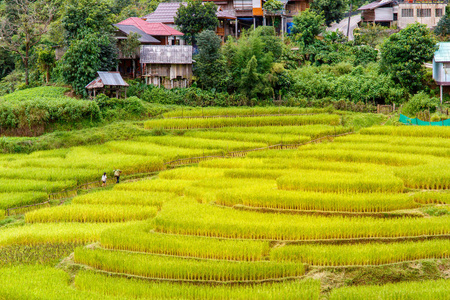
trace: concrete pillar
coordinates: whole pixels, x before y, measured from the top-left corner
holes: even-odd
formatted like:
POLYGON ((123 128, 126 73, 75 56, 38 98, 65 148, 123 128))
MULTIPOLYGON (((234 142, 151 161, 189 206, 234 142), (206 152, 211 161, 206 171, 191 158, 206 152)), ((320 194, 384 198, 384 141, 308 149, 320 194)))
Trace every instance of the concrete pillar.
POLYGON ((238 35, 238 20, 236 17, 235 24, 235 36, 237 39, 238 35))
POLYGON ((442 107, 443 101, 443 87, 444 86, 440 85, 440 103, 442 107))
POLYGON ((256 19, 257 18, 253 17, 253 25, 254 31, 256 28, 256 19))

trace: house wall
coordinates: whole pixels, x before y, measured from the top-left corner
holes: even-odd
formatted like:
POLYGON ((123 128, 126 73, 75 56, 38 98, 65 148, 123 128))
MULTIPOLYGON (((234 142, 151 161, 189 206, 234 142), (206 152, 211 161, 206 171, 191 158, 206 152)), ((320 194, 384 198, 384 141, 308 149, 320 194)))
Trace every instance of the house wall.
POLYGON ((439 62, 435 62, 433 59, 433 79, 440 85, 444 85, 449 86, 450 84, 450 62, 446 63, 439 62))
POLYGON ((152 84, 156 86, 163 86, 168 89, 177 88, 183 88, 189 86, 191 82, 192 78, 192 64, 145 64, 144 69, 144 77, 147 84, 152 84))
POLYGON ((448 4, 431 4, 409 3, 403 3, 399 4, 398 11, 398 27, 401 29, 405 28, 408 25, 417 22, 424 24, 429 28, 435 27, 441 18, 436 16, 436 10, 441 8, 444 15, 445 13, 445 8, 448 4), (418 9, 430 9, 431 13, 429 17, 418 17, 418 9), (407 18, 405 15, 407 9, 412 9, 413 16, 407 18))
POLYGON ((289 1, 286 6, 286 15, 289 16, 294 16, 301 12, 306 10, 306 9, 310 8, 310 1, 308 0, 303 0, 299 1, 289 1))

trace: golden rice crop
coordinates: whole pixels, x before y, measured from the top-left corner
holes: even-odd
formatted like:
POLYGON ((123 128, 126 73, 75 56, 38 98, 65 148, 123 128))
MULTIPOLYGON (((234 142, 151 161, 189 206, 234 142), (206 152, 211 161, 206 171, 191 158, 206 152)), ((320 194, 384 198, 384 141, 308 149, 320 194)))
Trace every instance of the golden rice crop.
POLYGON ((450 138, 450 128, 443 126, 442 127, 436 126, 382 126, 376 127, 365 128, 360 131, 361 134, 368 135, 386 135, 395 136, 418 137, 431 137, 450 138))
POLYGON ((218 178, 213 181, 209 180, 202 180, 195 182, 193 182, 191 186, 193 187, 208 188, 206 189, 217 190, 222 189, 235 188, 238 186, 251 186, 257 188, 257 187, 268 188, 277 188, 276 181, 274 180, 270 180, 255 178, 218 178))
POLYGON ((219 116, 234 116, 238 117, 247 116, 268 115, 297 114, 306 114, 329 113, 333 112, 334 110, 331 106, 324 108, 302 108, 296 107, 270 106, 268 107, 236 107, 216 108, 212 107, 198 108, 186 108, 174 110, 163 114, 164 118, 177 117, 196 117, 219 116))
POLYGON ((263 143, 265 147, 266 145, 287 144, 298 144, 306 142, 312 139, 308 136, 303 135, 285 134, 276 134, 258 133, 230 132, 208 131, 188 131, 183 135, 186 136, 206 139, 219 140, 229 140, 249 142, 263 143))
POLYGON ((192 180, 211 179, 221 177, 224 175, 224 171, 220 169, 203 168, 193 167, 185 167, 183 168, 179 168, 165 171, 159 174, 159 178, 163 179, 167 179, 192 180))
POLYGON ((269 252, 269 242, 253 241, 219 240, 192 236, 181 236, 160 234, 160 233, 149 232, 149 225, 137 224, 118 229, 106 230, 101 234, 101 245, 109 249, 135 251, 174 256, 195 257, 199 258, 250 261, 262 260, 269 252))
POLYGON ((422 204, 429 204, 433 203, 438 204, 450 204, 450 193, 440 192, 420 192, 414 194, 414 201, 415 201, 422 204))
POLYGON ((7 228, 0 230, 0 247, 14 244, 29 245, 33 245, 47 243, 85 243, 98 241, 100 238, 100 233, 108 228, 118 228, 118 223, 59 223, 45 224, 37 223, 35 224, 26 224, 23 226, 7 228))
POLYGON ((0 179, 0 192, 4 193, 17 192, 25 192, 32 191, 50 193, 59 191, 64 189, 71 188, 76 186, 76 181, 44 181, 32 180, 0 179))
POLYGON ((171 192, 175 193, 179 195, 183 195, 185 187, 191 185, 192 181, 184 180, 165 180, 159 179, 157 180, 146 180, 129 183, 117 185, 114 186, 114 190, 127 191, 165 192, 171 192))
POLYGON ((173 147, 193 149, 205 149, 214 150, 219 149, 229 151, 234 151, 250 149, 259 148, 267 146, 265 143, 257 142, 241 142, 229 140, 222 140, 199 138, 184 136, 150 136, 148 137, 141 137, 137 138, 137 141, 141 142, 154 144, 173 147))
POLYGON ((350 173, 336 173, 321 171, 314 172, 301 174, 289 174, 278 178, 277 180, 278 188, 286 190, 299 190, 315 192, 348 193, 402 193, 404 189, 403 181, 388 173, 382 172, 378 173, 358 173, 354 174, 350 173))
POLYGON ((209 285, 198 285, 182 283, 174 284, 163 282, 150 282, 134 279, 114 277, 87 271, 80 271, 75 278, 75 285, 78 290, 95 292, 101 295, 110 296, 129 297, 133 299, 141 298, 143 296, 155 299, 176 299, 195 300, 199 299, 210 300, 223 300, 227 299, 240 300, 256 299, 275 300, 295 300, 299 299, 310 300, 318 300, 320 293, 320 280, 287 281, 276 283, 271 283, 251 285, 217 285, 213 286, 209 285))
POLYGON ((91 193, 75 197, 72 201, 73 204, 116 205, 131 205, 152 206, 161 207, 164 202, 168 201, 177 197, 176 193, 162 192, 152 192, 125 190, 111 190, 105 191, 91 193))
POLYGON ((340 117, 338 115, 324 114, 317 114, 319 115, 303 116, 294 116, 272 117, 253 117, 231 118, 210 118, 206 119, 202 118, 184 119, 158 119, 146 121, 143 126, 147 129, 159 128, 172 129, 182 129, 205 128, 219 128, 229 126, 241 127, 262 126, 309 125, 318 124, 339 125, 340 121, 340 117))
POLYGON ((234 178, 254 178, 271 179, 275 179, 287 174, 286 170, 281 169, 272 169, 268 170, 264 169, 230 169, 224 171, 224 175, 225 177, 234 178))
POLYGON ((28 223, 64 222, 104 222, 108 223, 115 222, 124 222, 134 220, 140 220, 152 218, 157 214, 157 207, 153 207, 136 205, 83 205, 69 205, 52 207, 26 213, 25 220, 28 223))
POLYGON ((450 189, 450 178, 449 163, 442 163, 440 164, 429 164, 425 165, 413 166, 399 168, 395 170, 395 175, 402 179, 406 187, 417 189, 450 189))
POLYGON ((288 277, 296 277, 304 274, 304 265, 290 262, 267 262, 263 261, 249 262, 219 261, 215 260, 201 261, 193 259, 185 259, 157 256, 145 254, 117 252, 97 249, 93 250, 82 248, 76 248, 74 259, 76 263, 84 264, 97 269, 115 273, 123 273, 152 278, 183 280, 206 281, 252 281, 283 278, 288 277))
POLYGON ((415 146, 420 149, 420 147, 427 147, 450 148, 450 141, 442 138, 433 138, 423 137, 419 138, 415 137, 395 136, 383 135, 370 135, 354 134, 352 135, 348 135, 343 137, 339 137, 334 140, 334 142, 341 143, 376 143, 389 144, 399 146, 415 146))
POLYGON ((256 151, 248 153, 247 156, 249 158, 284 158, 282 159, 296 158, 299 152, 298 150, 266 150, 262 151, 256 151))
POLYGON ((75 168, 71 169, 67 168, 32 168, 28 167, 20 168, 4 168, 0 167, 0 178, 17 179, 30 179, 34 180, 57 181, 72 180, 76 180, 78 184, 84 183, 98 179, 101 174, 98 170, 88 169, 79 169, 75 168))
POLYGON ((294 210, 311 210, 330 211, 353 212, 383 212, 404 209, 414 208, 420 206, 407 194, 364 193, 352 194, 318 193, 310 192, 289 191, 272 189, 261 187, 256 188, 252 187, 242 187, 220 191, 216 196, 216 202, 221 205, 232 206, 239 204, 251 207, 294 210))
POLYGON ((30 192, 18 193, 14 192, 12 193, 0 193, 0 209, 4 209, 23 206, 28 205, 45 202, 49 199, 47 193, 41 192, 30 192))
POLYGON ((441 259, 450 257, 450 240, 429 240, 431 241, 409 242, 383 244, 381 243, 365 244, 337 245, 292 245, 273 248, 270 253, 270 259, 276 261, 292 261, 321 266, 371 265, 376 265, 423 259, 441 259))
POLYGON ((416 300, 430 299, 437 300, 442 300, 447 299, 450 292, 450 280, 440 279, 438 280, 433 280, 417 282, 409 282, 391 283, 384 285, 366 285, 360 286, 344 287, 332 290, 330 296, 330 300, 346 300, 350 299, 355 300, 376 300, 380 299, 393 300, 401 299, 416 300))
POLYGON ((450 217, 446 216, 430 218, 415 218, 381 219, 368 217, 352 218, 275 214, 267 214, 229 209, 225 209, 197 203, 193 201, 166 202, 153 221, 157 232, 227 238, 261 239, 268 240, 306 240, 329 239, 376 238, 390 238, 429 235, 435 235, 450 234, 450 229, 448 225, 450 217))

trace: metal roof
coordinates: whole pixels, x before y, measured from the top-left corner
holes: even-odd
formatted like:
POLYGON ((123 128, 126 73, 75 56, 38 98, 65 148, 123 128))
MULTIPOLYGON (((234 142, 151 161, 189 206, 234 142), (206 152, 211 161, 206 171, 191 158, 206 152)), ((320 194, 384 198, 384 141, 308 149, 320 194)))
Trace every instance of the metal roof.
POLYGON ((372 2, 359 8, 358 10, 370 10, 375 9, 382 6, 389 4, 390 4, 395 1, 391 0, 378 0, 373 2, 372 2))
POLYGON ((439 49, 435 52, 434 57, 434 61, 437 62, 450 62, 450 42, 440 42, 442 43, 438 43, 439 49))
POLYGON ((127 36, 132 32, 136 33, 140 35, 139 40, 142 43, 151 43, 160 44, 160 41, 133 25, 114 24, 114 26, 127 35, 127 36))
POLYGON ((183 36, 184 34, 171 27, 166 25, 162 23, 151 23, 147 22, 140 18, 135 17, 131 17, 118 23, 120 25, 132 25, 138 28, 148 34, 152 36, 183 36))
POLYGON ((182 45, 183 46, 178 46, 170 45, 172 46, 146 45, 141 46, 140 63, 159 64, 192 64, 192 46, 182 45))

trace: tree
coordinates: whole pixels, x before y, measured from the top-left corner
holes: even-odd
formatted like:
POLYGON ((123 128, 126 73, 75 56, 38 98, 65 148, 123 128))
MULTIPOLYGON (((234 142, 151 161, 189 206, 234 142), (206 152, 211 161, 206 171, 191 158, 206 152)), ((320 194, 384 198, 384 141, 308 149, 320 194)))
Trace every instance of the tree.
POLYGON ((37 48, 37 63, 38 63, 41 70, 41 71, 45 72, 46 78, 45 76, 46 82, 47 83, 49 83, 50 77, 50 72, 53 68, 55 64, 56 60, 55 56, 55 52, 52 48, 47 45, 43 45, 37 48))
POLYGON ((135 78, 135 62, 137 49, 138 49, 141 43, 140 44, 139 38, 142 37, 138 34, 133 32, 129 32, 131 33, 127 36, 127 39, 122 41, 120 46, 121 50, 122 53, 124 57, 127 57, 132 59, 133 74, 133 78, 135 78))
POLYGON ((108 71, 109 70, 114 69, 117 63, 117 48, 115 47, 115 43, 110 40, 110 37, 99 34, 89 34, 83 39, 73 41, 61 60, 62 73, 65 81, 72 85, 73 89, 79 94, 86 94, 85 86, 96 77, 96 72, 100 70, 108 71))
POLYGON ((414 92, 422 89, 421 81, 425 73, 423 69, 423 63, 432 59, 436 48, 436 39, 425 25, 415 23, 402 30, 398 33, 392 35, 381 45, 381 69, 392 76, 393 79, 412 92, 414 92))
POLYGON ((214 31, 206 30, 198 34, 198 47, 199 53, 196 57, 196 62, 194 72, 198 79, 198 83, 204 88, 209 89, 221 89, 224 85, 226 78, 225 62, 222 54, 220 51, 221 43, 221 39, 216 35, 214 31))
POLYGON ((174 20, 176 25, 179 27, 181 32, 185 35, 184 38, 190 43, 194 45, 196 44, 196 37, 201 31, 206 30, 212 30, 214 31, 219 24, 216 14, 217 6, 212 2, 203 2, 200 0, 193 0, 188 2, 186 6, 181 4, 174 20))
POLYGON ((346 8, 346 0, 314 0, 311 6, 311 10, 319 14, 323 13, 325 20, 326 25, 329 26, 334 22, 338 22, 342 20, 344 16, 344 12, 346 8))
POLYGON ((275 16, 274 12, 281 10, 283 7, 284 6, 282 2, 277 0, 269 0, 264 3, 263 8, 267 11, 272 13, 271 17, 272 21, 272 26, 275 26, 275 16))
POLYGON ((450 35, 450 6, 447 6, 445 9, 445 14, 440 20, 434 30, 435 34, 439 36, 446 36, 450 35))
POLYGON ((293 23, 294 23, 291 33, 294 35, 295 40, 299 41, 303 46, 307 46, 314 43, 318 35, 324 32, 324 26, 325 19, 321 13, 317 13, 314 11, 308 9, 294 17, 293 23))
POLYGON ((7 5, 7 9, 8 15, 4 17, 0 20, 0 46, 5 49, 19 55, 25 70, 25 84, 29 86, 29 67, 30 55, 33 47, 40 43, 42 37, 47 31, 49 25, 53 18, 54 12, 54 8, 50 0, 11 0, 7 5))

